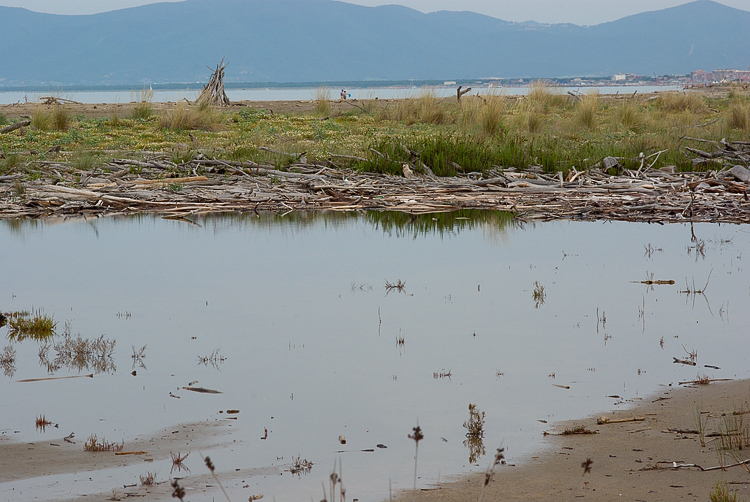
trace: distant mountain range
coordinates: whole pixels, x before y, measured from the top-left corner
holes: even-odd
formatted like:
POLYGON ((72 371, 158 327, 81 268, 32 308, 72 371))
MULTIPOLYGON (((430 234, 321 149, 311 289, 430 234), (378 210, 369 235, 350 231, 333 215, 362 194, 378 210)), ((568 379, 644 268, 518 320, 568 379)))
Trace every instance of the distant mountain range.
POLYGON ((469 12, 440 12, 425 14, 400 6, 365 7, 332 0, 188 0, 175 3, 161 3, 93 15, 63 16, 37 13, 19 8, 0 7, 0 86, 65 85, 137 85, 157 83, 206 81, 210 73, 205 65, 215 66, 224 57, 230 63, 226 71, 227 82, 286 82, 432 79, 447 80, 498 77, 527 77, 602 76, 616 73, 655 74, 684 74, 696 69, 747 68, 750 64, 750 13, 707 0, 701 0, 664 10, 644 13, 591 27, 563 24, 513 23, 469 12))

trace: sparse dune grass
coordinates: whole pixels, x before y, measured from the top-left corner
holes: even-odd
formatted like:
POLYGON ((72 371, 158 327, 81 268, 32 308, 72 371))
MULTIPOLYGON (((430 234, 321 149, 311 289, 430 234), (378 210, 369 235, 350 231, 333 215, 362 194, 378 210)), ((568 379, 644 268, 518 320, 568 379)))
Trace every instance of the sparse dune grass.
POLYGON ((161 116, 159 124, 160 128, 176 130, 196 130, 217 131, 221 128, 222 120, 222 115, 211 106, 205 103, 196 106, 181 102, 173 109, 166 112, 161 116))
POLYGON ((576 104, 576 120, 580 125, 589 129, 593 129, 596 124, 597 115, 600 105, 599 92, 592 92, 584 95, 584 97, 576 104))
POLYGON ((129 117, 132 106, 151 105, 146 98, 103 118, 70 120, 65 129, 53 120, 51 106, 27 107, 31 126, 3 135, 4 170, 9 171, 8 154, 19 153, 13 173, 31 169, 34 158, 22 152, 62 149, 60 160, 75 170, 88 170, 87 162, 73 161, 79 154, 70 157, 70 152, 116 151, 120 152, 159 151, 179 154, 183 161, 200 154, 230 160, 252 161, 285 169, 303 152, 307 161, 402 175, 404 162, 417 174, 430 172, 421 166, 428 165, 437 176, 480 172, 489 175, 494 167, 525 169, 535 165, 552 174, 595 167, 605 156, 619 157, 624 167, 639 169, 641 152, 647 156, 663 150, 653 168, 672 165, 684 170, 716 168, 716 164, 694 166, 686 146, 711 147, 686 143, 685 137, 716 141, 746 141, 750 123, 750 106, 746 94, 736 91, 732 97, 707 97, 698 93, 663 93, 647 96, 584 95, 578 101, 537 83, 526 96, 495 94, 466 95, 458 102, 454 96, 438 97, 433 91, 397 100, 373 100, 371 108, 322 115, 313 102, 305 112, 273 112, 250 107, 214 108, 183 103, 159 106, 160 114, 147 120, 129 117), (273 154, 259 148, 264 147, 283 153, 273 154), (187 131, 201 130, 189 139, 187 131), (404 148, 417 153, 408 155, 404 148))

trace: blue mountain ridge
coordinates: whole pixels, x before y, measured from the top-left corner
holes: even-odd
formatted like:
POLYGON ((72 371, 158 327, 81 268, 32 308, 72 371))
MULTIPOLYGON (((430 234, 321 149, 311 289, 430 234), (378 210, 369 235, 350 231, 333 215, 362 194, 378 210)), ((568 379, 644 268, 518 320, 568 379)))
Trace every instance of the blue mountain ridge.
POLYGON ((601 76, 615 73, 658 74, 684 74, 696 69, 741 68, 750 67, 750 13, 707 0, 699 0, 676 7, 645 13, 590 27, 562 24, 513 23, 470 12, 439 12, 426 14, 401 6, 365 7, 332 0, 189 0, 173 3, 160 3, 92 15, 65 16, 37 13, 19 8, 0 7, 0 85, 111 85, 205 81, 209 73, 206 65, 215 66, 224 56, 230 64, 226 71, 226 82, 279 82, 467 79, 493 77, 528 77, 601 76))

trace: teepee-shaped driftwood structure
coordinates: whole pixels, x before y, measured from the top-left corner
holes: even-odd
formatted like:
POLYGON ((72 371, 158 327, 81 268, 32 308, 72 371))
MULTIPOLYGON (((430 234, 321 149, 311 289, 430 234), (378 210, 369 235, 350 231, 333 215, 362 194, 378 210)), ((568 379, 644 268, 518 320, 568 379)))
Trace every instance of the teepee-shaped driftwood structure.
POLYGON ((224 58, 213 72, 208 82, 204 87, 202 92, 196 101, 197 104, 201 104, 205 103, 210 105, 219 106, 229 106, 230 102, 224 90, 224 71, 228 64, 224 64, 224 58))

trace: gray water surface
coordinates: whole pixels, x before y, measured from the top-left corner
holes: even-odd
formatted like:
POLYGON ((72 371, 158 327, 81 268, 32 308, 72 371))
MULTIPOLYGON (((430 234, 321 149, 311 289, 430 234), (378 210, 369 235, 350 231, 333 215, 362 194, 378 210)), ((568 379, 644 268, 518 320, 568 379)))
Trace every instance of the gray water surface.
MULTIPOLYGON (((205 451, 228 479, 233 470, 285 465, 298 455, 315 463, 311 472, 298 478, 289 474, 253 477, 247 490, 240 483, 226 482, 237 501, 257 492, 275 500, 317 500, 335 462, 341 462, 349 500, 386 500, 390 489, 412 488, 415 443, 406 437, 418 423, 426 438, 419 444, 418 486, 427 486, 452 476, 486 468, 498 446, 504 446, 509 464, 542 447, 542 433, 551 421, 577 418, 636 402, 666 386, 704 374, 714 378, 749 378, 750 275, 744 269, 750 247, 750 226, 565 222, 523 224, 502 213, 471 211, 422 217, 384 213, 351 214, 227 215, 193 219, 196 224, 150 216, 67 221, 22 220, 0 222, 4 266, 0 283, 0 312, 41 309, 57 321, 58 341, 67 323, 70 334, 116 341, 111 367, 104 370, 60 368, 52 377, 96 373, 94 378, 18 383, 22 379, 50 376, 39 360, 39 341, 9 342, 2 327, 0 343, 17 351, 13 371, 0 376, 0 435, 15 441, 59 440, 73 430, 79 440, 93 433, 116 442, 146 437, 161 428, 197 421, 224 419, 219 410, 240 409, 229 438, 237 444, 205 451), (464 442, 470 402, 486 413, 484 453, 472 464, 464 442), (219 395, 194 394, 180 389, 195 381, 198 386, 222 391, 219 395), (37 432, 33 421, 42 414, 60 427, 37 432), (133 366, 132 352, 145 346, 144 367, 133 366), (648 279, 675 280, 675 285, 649 286, 635 282, 648 279), (697 352, 697 367, 671 362, 697 352), (217 354, 214 363, 201 364, 199 358, 217 354), (384 286, 405 281, 402 291, 384 286), (702 288, 706 295, 679 293, 702 288), (533 298, 543 286, 543 302, 533 298)), ((70 496, 84 489, 73 475, 0 484, 0 498, 20 500, 70 496)), ((86 474, 94 480, 85 489, 103 492, 138 481, 146 466, 86 474)), ((168 479, 171 462, 164 458, 149 467, 162 480, 168 479)), ((187 461, 194 473, 205 471, 197 454, 187 461)), ((221 499, 219 492, 191 495, 190 500, 221 499)))

